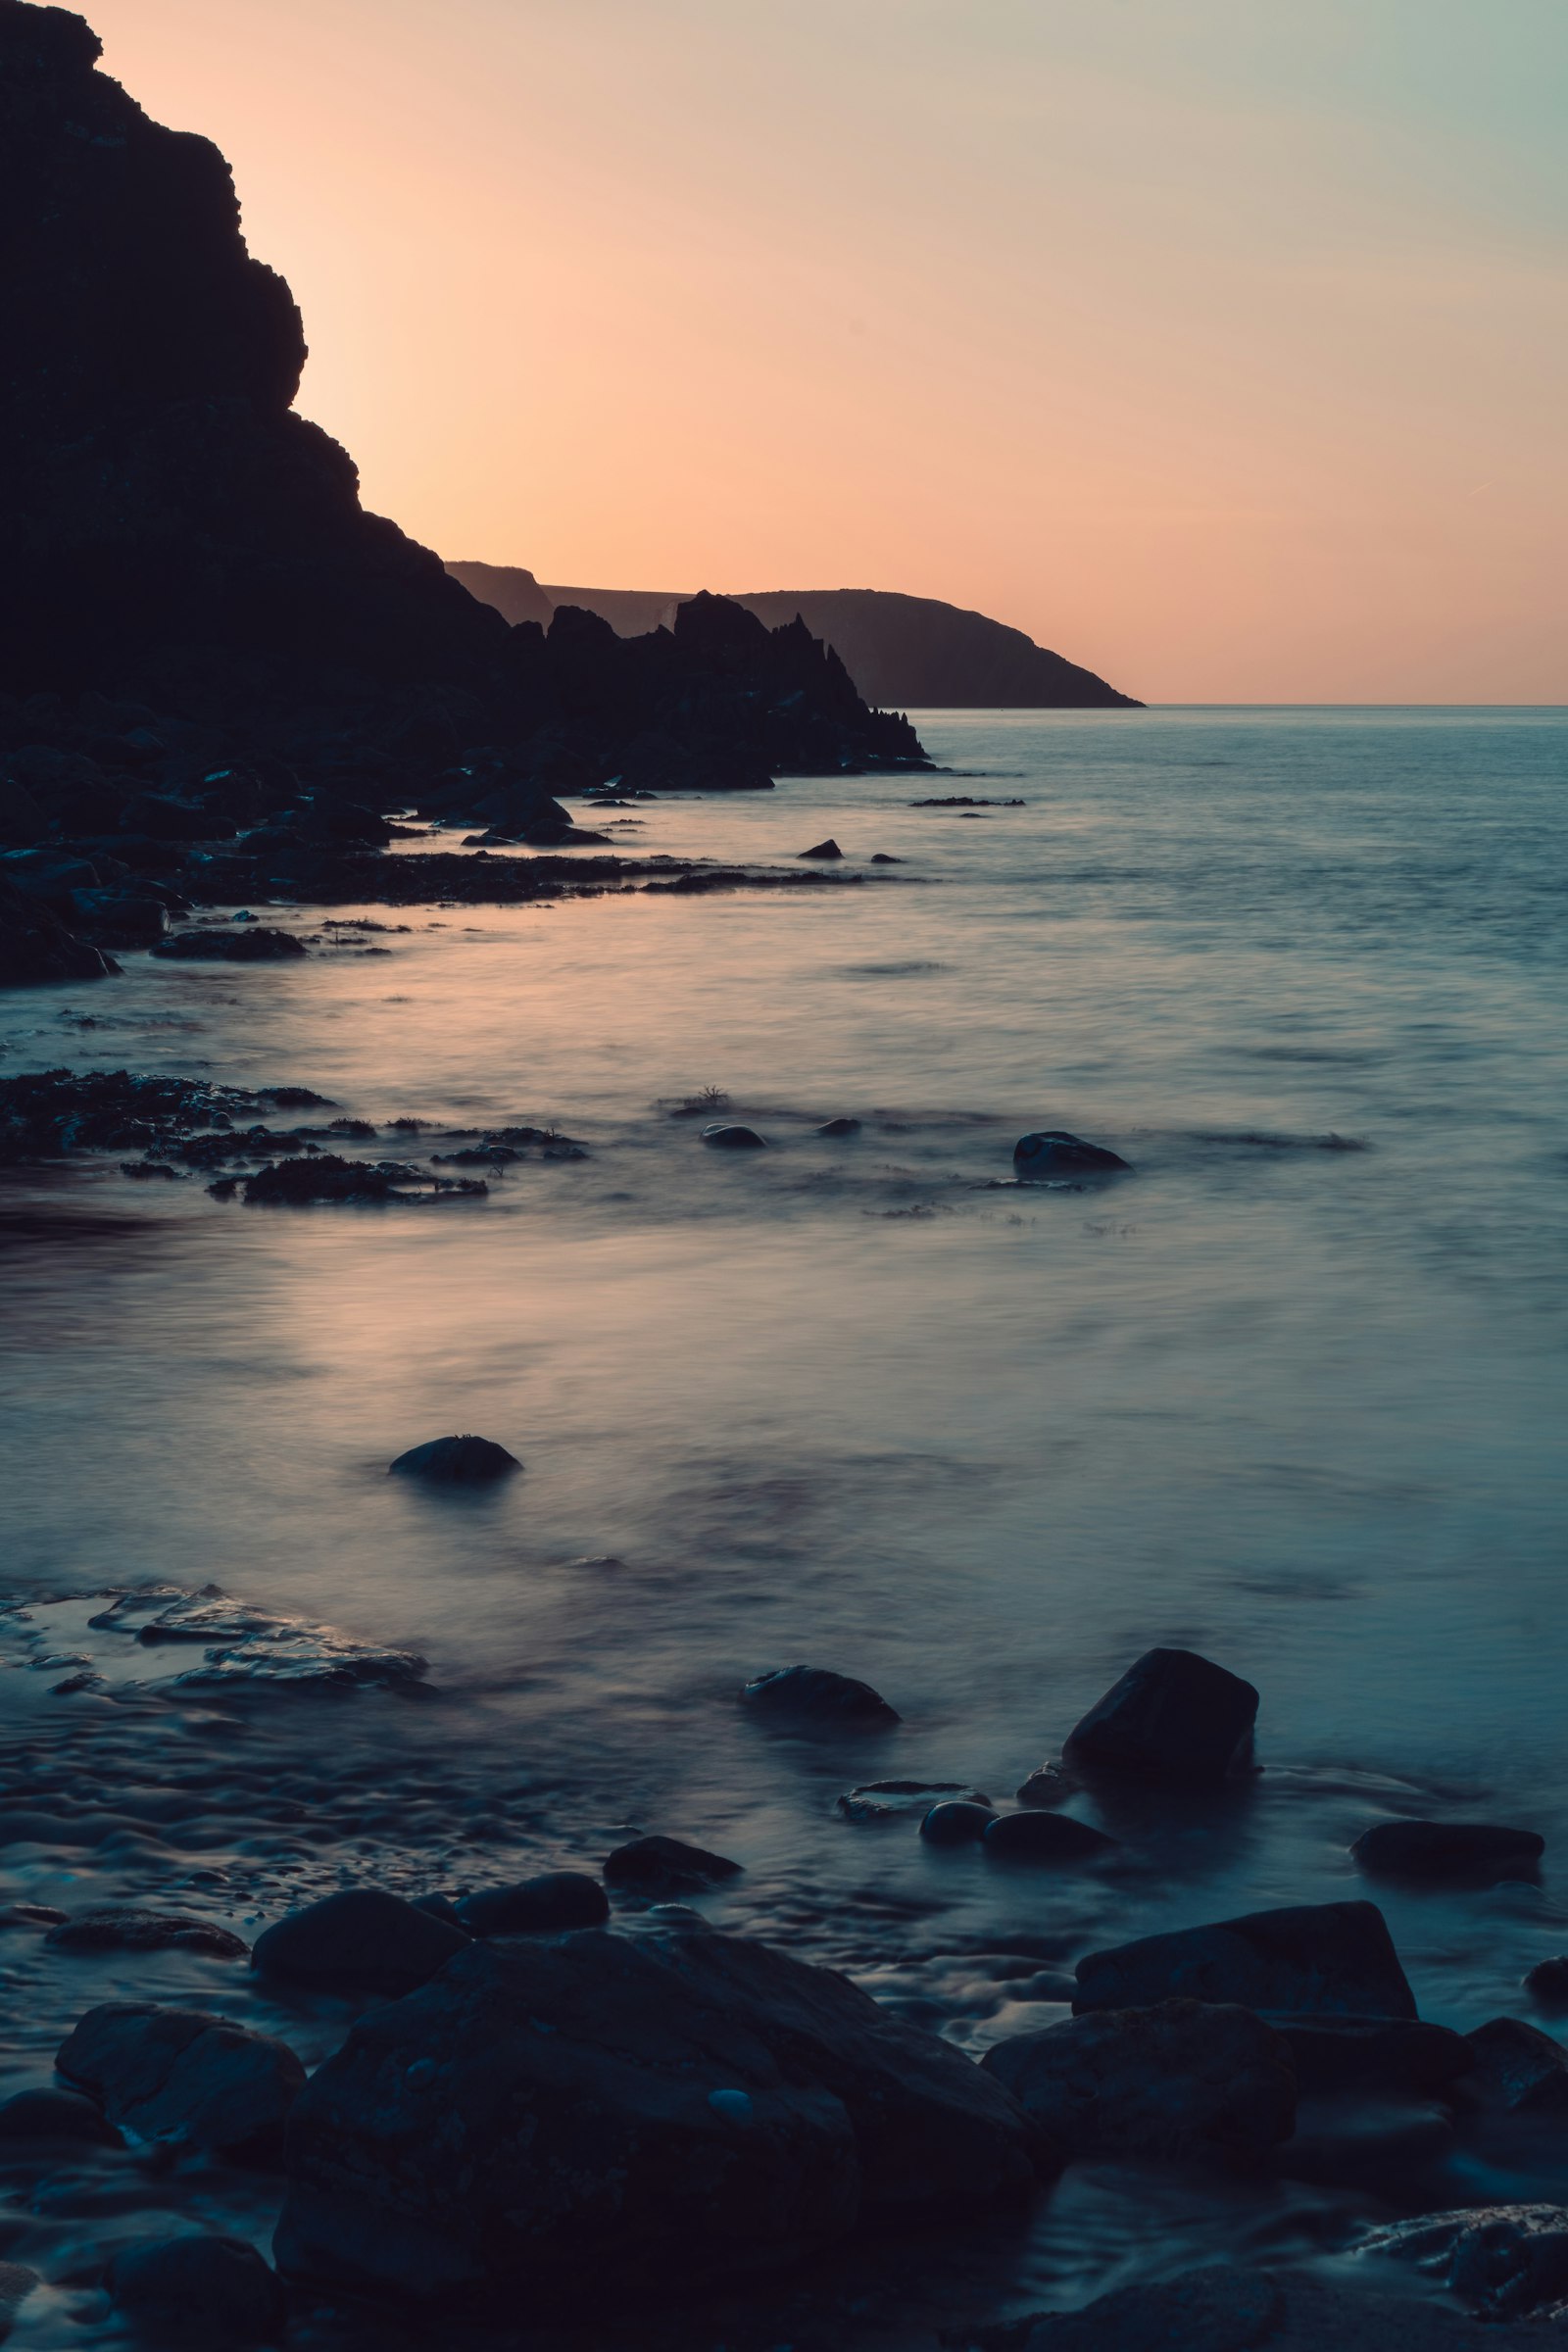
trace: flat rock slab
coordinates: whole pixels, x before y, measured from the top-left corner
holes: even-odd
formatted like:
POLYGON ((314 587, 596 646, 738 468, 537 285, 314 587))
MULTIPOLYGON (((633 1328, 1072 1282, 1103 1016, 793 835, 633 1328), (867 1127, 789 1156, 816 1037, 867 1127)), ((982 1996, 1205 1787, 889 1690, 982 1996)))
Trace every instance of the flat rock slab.
POLYGON ((112 2002, 87 2011, 56 2055, 57 2072, 90 2095, 113 2125, 140 2139, 169 2141, 213 2150, 263 2150, 274 2147, 305 2080, 305 2068, 285 2043, 207 2013, 130 2002, 112 2002))
POLYGON ((981 1791, 964 1784, 896 1779, 869 1783, 846 1791, 835 1800, 834 1811, 842 1818, 857 1823, 869 1823, 891 1819, 917 1812, 922 1814, 945 1802, 959 1802, 991 1809, 990 1799, 981 1791))
POLYGON ((1144 1653, 1074 1728, 1063 1744, 1064 1759, 1076 1769, 1096 1769, 1183 1785, 1216 1785, 1250 1761, 1259 1694, 1252 1685, 1193 1651, 1162 1647, 1144 1653))
POLYGON ((1544 1838, 1535 1832, 1494 1825, 1442 1823, 1421 1819, 1403 1819, 1380 1823, 1361 1835, 1349 1848, 1352 1857, 1365 1872, 1395 1878, 1481 1883, 1532 1875, 1544 1849, 1544 1838))
POLYGON ((51 1930, 45 1939, 51 1946, 74 1951, 84 1951, 179 1949, 226 1959, 247 1959, 250 1947, 239 1937, 212 1922, 193 1916, 128 1907, 100 1909, 69 1918, 51 1930))
POLYGON ((380 1888, 353 1888, 325 1897, 270 1926, 257 1940, 251 1957, 260 1973, 325 1989, 407 1992, 428 1981, 453 1955, 466 1949, 470 1937, 461 1929, 380 1888))
POLYGON ((1275 1909, 1146 1938, 1090 1955, 1077 1965, 1076 2012, 1138 2006, 1180 1995, 1209 2002, 1232 2002, 1262 2011, 1415 2019, 1416 2005, 1380 1910, 1368 1902, 1349 1902, 1275 1909))
POLYGON ((703 1892, 741 1874, 742 1866, 727 1858, 665 1836, 654 1835, 632 1840, 612 1852, 603 1866, 606 1883, 628 1891, 653 1896, 703 1892))
MULTIPOLYGON (((1489 2319, 1568 2316, 1568 2210, 1559 2205, 1520 2203, 1468 2209, 1424 2217, 1378 2230, 1362 2242, 1361 2252, 1404 2259, 1445 2282, 1458 2297, 1489 2319)), ((1489 2346, 1497 2340, 1490 2332, 1484 2340, 1489 2346)))

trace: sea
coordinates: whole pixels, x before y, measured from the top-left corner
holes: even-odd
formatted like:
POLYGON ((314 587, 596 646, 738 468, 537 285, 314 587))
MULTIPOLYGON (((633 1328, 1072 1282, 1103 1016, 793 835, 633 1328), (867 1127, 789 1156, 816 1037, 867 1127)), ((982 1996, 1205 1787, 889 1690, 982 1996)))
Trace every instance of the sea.
MULTIPOLYGON (((966 2050, 1063 2019, 1082 1954, 1142 1935, 1279 1904, 1378 1899, 1425 2015, 1464 2030, 1504 2012, 1563 2034, 1519 1988, 1529 1967, 1568 1948, 1568 712, 1554 709, 1186 709, 913 714, 937 773, 783 780, 772 792, 638 801, 594 819, 624 850, 822 872, 797 889, 393 909, 270 911, 318 943, 289 965, 210 968, 126 955, 119 981, 10 993, 0 1007, 0 1074, 64 1065, 313 1087, 354 1118, 548 1126, 582 1155, 524 1154, 477 1201, 293 1211, 213 1200, 200 1181, 131 1185, 109 1159, 13 1177, 0 1192, 4 1445, 0 1903, 158 1898, 253 1936, 291 1903, 346 1884, 455 1893, 553 1867, 594 1868, 631 1833, 668 1832, 744 1866, 697 1909, 837 1969, 966 2050), (878 1779, 971 1785, 1003 1805, 1139 1653, 1193 1647, 1258 1687, 1257 1767, 1219 1797, 1071 1797, 1119 1845, 1098 1866, 1033 1871, 920 1842, 916 1813, 847 1819, 839 1798, 878 1779), (427 1660, 427 1699, 142 1690, 56 1695, 37 1655, 97 1656, 80 1594, 214 1585, 242 1603, 427 1660), (1525 1825, 1547 1838, 1540 1874, 1486 1889, 1369 1886, 1347 1849, 1374 1822, 1410 1815, 1525 1825), (798 1661, 865 1679, 899 1711, 896 1729, 780 1734, 738 1700, 749 1678, 798 1661), (385 1471, 406 1446, 472 1430, 518 1454, 523 1474, 481 1494, 427 1493, 385 1471), (1121 1153, 1128 1174, 1040 1186, 1014 1181, 1014 1142, 1060 1128, 1121 1153), (701 1127, 719 1114, 754 1127, 766 1150, 712 1151, 701 1127), (826 837, 840 861, 795 864, 826 837)), ((863 2288, 891 2346, 937 2325, 1062 2306, 1200 2261, 1335 2261, 1362 2223, 1411 2206, 1396 2165, 1358 2180, 1216 2180, 1108 2163, 1074 2167, 1024 2223, 903 2254, 863 2288)), ((342 2038, 344 2002, 280 2003, 228 1965, 180 1954, 66 1957, 5 1931, 0 2093, 38 2082, 80 2009, 113 1995, 193 2000, 285 2033, 311 2063, 342 2038)), ((267 2236, 275 2196, 252 2177, 174 2165, 117 2205, 87 2160, 0 2235, 0 2256, 69 2271, 160 2212, 267 2236)), ((1433 2153, 1416 2203, 1568 2193, 1568 2150, 1515 2139, 1433 2153)), ((64 2287, 28 2299, 13 2345, 79 2342, 84 2307, 64 2287)))

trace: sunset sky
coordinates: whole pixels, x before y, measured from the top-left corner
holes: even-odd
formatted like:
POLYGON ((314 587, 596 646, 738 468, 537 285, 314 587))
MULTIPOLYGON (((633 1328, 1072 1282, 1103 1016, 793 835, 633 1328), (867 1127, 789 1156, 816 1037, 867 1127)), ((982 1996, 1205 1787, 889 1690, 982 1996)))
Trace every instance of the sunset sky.
POLYGON ((233 162, 252 249, 291 279, 313 348, 300 404, 353 450, 368 502, 447 556, 527 564, 544 580, 660 589, 873 586, 937 596, 996 614, 1150 701, 1568 701, 1568 308, 1565 0, 86 0, 111 71, 161 120, 213 136, 233 162))

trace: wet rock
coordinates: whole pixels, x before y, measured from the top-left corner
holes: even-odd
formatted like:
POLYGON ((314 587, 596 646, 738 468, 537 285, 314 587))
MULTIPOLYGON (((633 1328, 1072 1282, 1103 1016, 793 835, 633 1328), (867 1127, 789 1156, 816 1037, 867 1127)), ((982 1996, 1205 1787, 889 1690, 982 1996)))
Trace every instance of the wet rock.
POLYGON ((305 2072, 294 2052, 283 2042, 207 2013, 132 2002, 111 2002, 85 2012, 56 2056, 57 2072, 93 2097, 113 2125, 143 2140, 168 2141, 212 2150, 263 2154, 274 2151, 290 2109, 305 2082, 305 2072))
POLYGON ((1364 2089, 1421 2093, 1439 2090, 1465 2073, 1474 2061, 1466 2038, 1446 2028, 1407 2018, 1367 2018, 1270 2013, 1267 2021, 1289 2044, 1299 2089, 1305 2095, 1364 2089))
POLYGON ((495 1483, 523 1468, 521 1462, 499 1444, 475 1435, 459 1435, 426 1442, 397 1456, 389 1467, 391 1474, 413 1476, 429 1483, 474 1486, 495 1483))
POLYGON ((1382 1915, 1370 1902, 1282 1907, 1145 1938, 1087 1956, 1076 1969, 1078 2012, 1145 2005, 1169 1997, 1184 1996, 1211 2002, 1235 2002, 1261 2011, 1415 2019, 1416 2006, 1382 1915))
POLYGON ((107 2267, 104 2282, 113 2304, 139 2329, 163 2340, 204 2346, 266 2344, 279 2339, 287 2318, 281 2281, 252 2244, 229 2236, 195 2232, 121 2247, 107 2267))
POLYGON ((928 1843, 945 1846, 978 1842, 985 1838, 996 1819, 993 1809, 986 1802, 958 1799, 940 1802, 924 1814, 919 1826, 919 1837, 928 1843))
POLYGON ((250 1949, 239 1937, 207 1919, 174 1913, 162 1913, 131 1907, 113 1907, 76 1915, 54 1928, 45 1939, 52 1946, 73 1951, 84 1951, 179 1949, 226 1959, 245 1959, 250 1949))
POLYGON ((1074 1793, 1079 1785, 1077 1778, 1057 1764, 1047 1762, 1031 1773, 1015 1793, 1019 1805, 1044 1809, 1057 1807, 1074 1793))
MULTIPOLYGON (((1476 2352, 1476 2323, 1461 2313, 1404 2293, 1380 2292, 1359 2280, 1348 2286, 1295 2270, 1272 2276, 1226 2265, 1116 2290, 1079 2311, 1049 2314, 964 2332, 948 2340, 967 2352, 1476 2352)), ((1481 2339, 1484 2352, 1541 2352, 1538 2328, 1504 2328, 1481 2339)))
POLYGON ((152 948, 152 954, 163 958, 183 960, 204 959, 237 963, 284 960, 304 956, 309 951, 295 935, 270 926, 259 924, 245 927, 195 927, 175 933, 152 948))
POLYGON ((953 2047, 899 2020, 842 1978, 748 1939, 671 1928, 630 1938, 594 1929, 572 1936, 471 1945, 420 1993, 364 2019, 309 2084, 289 2137, 290 2187, 275 2244, 283 2270, 355 2287, 514 2309, 516 2296, 579 2303, 585 2276, 599 2294, 684 2291, 703 2277, 788 2265, 873 2220, 957 2217, 1026 2193, 1037 2141, 1012 2098, 953 2047))
POLYGON ((1523 1981, 1523 1985, 1544 2008, 1554 2009, 1568 2007, 1568 1956, 1553 1956, 1539 1963, 1529 1971, 1523 1981))
POLYGON ((665 1836, 655 1835, 637 1838, 612 1852, 603 1868, 607 1884, 645 1895, 663 1896, 702 1892, 742 1873, 742 1866, 728 1859, 665 1836))
POLYGON ((1361 2253, 1387 2255, 1413 2262, 1490 2319, 1506 2320, 1533 2314, 1547 2314, 1568 2295, 1568 2211, 1559 2205, 1519 2203, 1486 2206, 1427 2216, 1376 2230, 1360 2243, 1361 2253))
POLYGON ((1351 1855, 1365 1872, 1394 1878, 1483 1883, 1531 1875, 1544 1847, 1544 1838, 1533 1832, 1482 1824, 1449 1824, 1416 1818, 1380 1823, 1362 1834, 1349 1848, 1351 1855))
POLYGON ((766 1148, 765 1139, 750 1127, 740 1123, 727 1121, 716 1121, 706 1125, 701 1132, 702 1141, 710 1148, 721 1150, 753 1150, 766 1148))
POLYGON ((1133 1774, 1152 1780, 1205 1786, 1219 1783, 1250 1760, 1259 1694, 1253 1686, 1190 1650, 1160 1647, 1145 1653, 1074 1728, 1064 1744, 1064 1756, 1071 1765, 1133 1774))
POLYGON ((122 2144, 121 2133, 112 2127, 91 2099, 77 2093, 52 2088, 37 2088, 19 2092, 0 2104, 0 2144, 18 2142, 75 2143, 118 2147, 122 2144))
POLYGON ((0 2259, 0 2342, 10 2333, 23 2303, 40 2281, 36 2274, 24 2266, 0 2259))
POLYGON ((936 1805, 949 1800, 976 1805, 991 1813, 991 1800, 983 1792, 962 1784, 895 1779, 864 1784, 842 1794, 835 1800, 835 1812, 848 1821, 867 1823, 881 1821, 917 1812, 924 1814, 936 1805))
POLYGON ((150 946, 164 938, 168 925, 166 908, 161 901, 137 892, 113 889, 83 889, 74 892, 74 920, 96 946, 128 949, 150 946))
POLYGON ((824 861, 831 861, 841 859, 844 854, 834 839, 828 838, 797 854, 801 858, 824 861))
POLYGON ((609 1917, 610 1905, 600 1883, 580 1872, 554 1872, 539 1875, 510 1886, 484 1888, 466 1895, 455 1908, 456 1921, 472 1936, 481 1937, 525 1934, 552 1934, 603 1924, 609 1917))
POLYGON ((1091 1859, 1111 1851, 1118 1841, 1068 1815, 1053 1811, 1027 1810, 995 1818, 984 1833, 984 1848, 988 1858, 1030 1863, 1069 1863, 1091 1859))
POLYGON ((1361 2093, 1306 2098, 1298 2106, 1296 2135, 1279 2152, 1278 2169, 1283 2177, 1329 2185, 1375 2184, 1384 2198, 1393 2199, 1399 2177, 1423 2174, 1449 2155, 1457 2141, 1453 2118, 1446 2106, 1387 2095, 1372 2097, 1361 2093))
POLYGON ((423 1984, 470 1940, 465 1933, 384 1889, 362 1887, 346 1889, 308 1905, 271 1925, 256 1939, 251 1964, 264 1975, 326 1989, 404 1993, 423 1984))
POLYGON ((831 1671, 798 1664, 765 1673, 746 1683, 742 1695, 745 1703, 761 1714, 786 1720, 869 1728, 890 1727, 902 1718, 868 1684, 831 1671))
POLYGON ((1013 1148, 1013 1170, 1020 1181, 1055 1181, 1128 1170, 1131 1164, 1109 1149, 1081 1140, 1064 1131, 1040 1131, 1023 1136, 1013 1148))
POLYGON ((442 1921, 466 1933, 472 1933, 466 1929, 456 1903, 446 1895, 439 1893, 430 1893, 413 1899, 413 1906, 416 1910, 442 1921))
POLYGON ((859 1119, 849 1116, 839 1116, 822 1123, 814 1130, 818 1135, 827 1138, 843 1138, 858 1133, 861 1126, 859 1119))
POLYGON ((1081 2017, 996 2043, 980 2063, 1009 2089, 1052 2139, 1072 2157, 1114 2155, 1174 2160, 1206 2154, 1258 2157, 1291 2135, 1296 2120, 1297 2084, 1287 2043, 1262 2021, 1246 2008, 1176 1999, 1146 2008, 1129 2008, 1081 2017))
POLYGON ((111 956, 76 937, 47 904, 24 896, 8 876, 0 872, 0 986, 101 978, 120 969, 111 956))
POLYGON ((873 853, 869 861, 871 864, 884 865, 901 864, 906 861, 903 858, 887 853, 873 853))
POLYGON ((1466 2085, 1487 2105, 1512 2112, 1568 2112, 1568 2053, 1559 2042, 1526 2022, 1506 2016, 1493 2020, 1464 2037, 1472 2059, 1466 2085))

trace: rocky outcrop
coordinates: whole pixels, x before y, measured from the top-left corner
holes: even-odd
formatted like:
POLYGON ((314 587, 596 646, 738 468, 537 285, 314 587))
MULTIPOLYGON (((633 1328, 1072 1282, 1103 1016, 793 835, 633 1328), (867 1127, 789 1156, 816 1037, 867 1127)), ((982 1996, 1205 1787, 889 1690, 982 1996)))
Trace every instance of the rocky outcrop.
POLYGON ((1074 2009, 1079 2012, 1139 2006, 1178 1996, 1284 2013, 1323 2014, 1350 2019, 1415 2019, 1417 2008, 1381 1912, 1369 1902, 1342 1902, 1274 1909, 1145 1938, 1090 1955, 1077 1965, 1074 2009))

